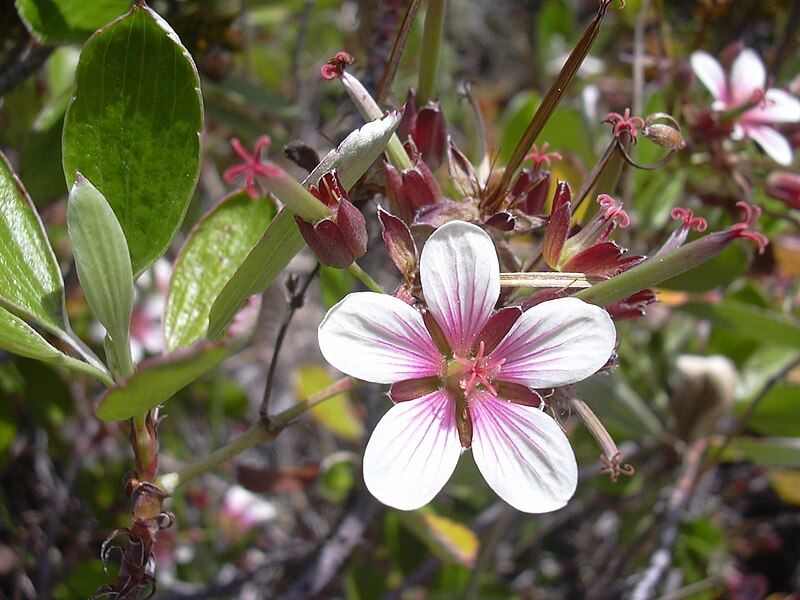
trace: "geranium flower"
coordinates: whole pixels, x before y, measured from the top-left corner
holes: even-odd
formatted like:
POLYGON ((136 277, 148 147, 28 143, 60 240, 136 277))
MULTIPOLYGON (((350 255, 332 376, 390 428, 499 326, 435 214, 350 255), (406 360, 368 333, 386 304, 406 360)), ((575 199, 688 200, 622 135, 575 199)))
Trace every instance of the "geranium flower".
POLYGON ((454 471, 460 455, 471 446, 476 464, 489 485, 514 508, 531 513, 551 512, 567 504, 577 485, 577 465, 568 441, 557 422, 544 412, 542 399, 536 391, 574 383, 592 375, 609 360, 617 334, 605 310, 571 297, 544 302, 523 313, 517 306, 494 311, 500 292, 499 263, 491 238, 476 225, 455 221, 440 227, 426 242, 420 260, 422 290, 427 303, 426 315, 396 297, 368 292, 350 294, 330 310, 319 327, 319 342, 323 355, 336 368, 356 378, 391 385, 390 396, 395 403, 374 430, 364 454, 364 478, 369 491, 385 504, 404 510, 413 510, 429 502, 442 488, 454 471))
POLYGON ((793 159, 792 148, 784 136, 770 125, 800 121, 800 101, 783 90, 775 88, 766 89, 766 70, 760 58, 752 49, 745 48, 733 62, 729 79, 725 74, 719 62, 711 55, 702 51, 696 51, 691 56, 691 65, 697 77, 714 96, 713 109, 720 112, 742 111, 735 119, 731 136, 735 139, 752 138, 773 160, 783 165, 790 165, 793 159))

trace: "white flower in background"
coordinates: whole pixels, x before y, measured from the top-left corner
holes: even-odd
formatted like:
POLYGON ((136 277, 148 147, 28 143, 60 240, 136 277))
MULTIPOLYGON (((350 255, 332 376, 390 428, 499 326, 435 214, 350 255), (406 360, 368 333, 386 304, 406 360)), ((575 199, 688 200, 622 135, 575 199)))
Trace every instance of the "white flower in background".
POLYGON ((766 89, 767 77, 763 62, 752 49, 745 48, 734 61, 728 78, 724 72, 719 62, 711 55, 703 51, 696 51, 691 56, 691 64, 695 74, 715 98, 711 108, 721 112, 742 111, 735 118, 731 137, 736 140, 751 138, 776 162, 783 165, 791 165, 793 158, 792 148, 786 138, 771 125, 782 123, 800 122, 800 101, 783 90, 775 88, 766 89))
POLYGON ((539 408, 544 404, 535 389, 547 389, 577 382, 594 373, 606 363, 614 348, 616 331, 606 311, 572 297, 544 302, 524 312, 515 307, 493 311, 500 293, 499 264, 491 238, 479 227, 463 222, 451 222, 439 228, 428 240, 422 252, 420 274, 429 313, 427 317, 397 298, 372 292, 350 294, 330 310, 318 328, 321 353, 336 368, 356 378, 391 385, 390 396, 395 404, 376 426, 364 454, 364 479, 369 490, 383 503, 407 511, 427 504, 450 478, 462 453, 471 446, 476 464, 489 485, 511 505, 524 512, 538 513, 561 509, 573 495, 577 482, 577 466, 571 446, 557 422, 539 408))

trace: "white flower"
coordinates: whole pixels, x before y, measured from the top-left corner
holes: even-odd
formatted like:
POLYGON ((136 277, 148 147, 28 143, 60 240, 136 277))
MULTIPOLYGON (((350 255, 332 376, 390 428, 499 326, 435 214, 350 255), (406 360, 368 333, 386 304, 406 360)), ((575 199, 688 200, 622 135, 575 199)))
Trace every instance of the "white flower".
POLYGON ((691 65, 696 75, 715 98, 711 108, 723 112, 741 110, 741 114, 736 117, 732 134, 733 139, 752 138, 773 160, 783 165, 791 165, 793 158, 792 148, 785 137, 770 125, 800 121, 800 101, 783 90, 775 88, 766 89, 766 70, 758 55, 751 49, 745 48, 733 62, 729 79, 725 74, 719 62, 711 55, 702 51, 696 51, 691 56, 691 65))
POLYGON ((379 422, 368 443, 364 458, 364 479, 369 490, 383 503, 404 510, 417 509, 433 499, 450 477, 462 452, 471 446, 477 466, 490 486, 507 502, 521 511, 539 513, 562 508, 574 493, 578 478, 574 454, 558 423, 540 409, 543 400, 534 389, 546 389, 573 383, 588 377, 605 364, 613 351, 616 334, 612 321, 604 310, 572 297, 545 302, 523 312, 515 307, 493 311, 500 293, 499 264, 492 240, 481 228, 461 221, 442 225, 426 242, 421 257, 421 281, 429 312, 427 317, 395 297, 370 292, 350 294, 330 310, 319 327, 319 342, 323 355, 334 367, 356 378, 392 385, 390 395, 395 404, 379 422))

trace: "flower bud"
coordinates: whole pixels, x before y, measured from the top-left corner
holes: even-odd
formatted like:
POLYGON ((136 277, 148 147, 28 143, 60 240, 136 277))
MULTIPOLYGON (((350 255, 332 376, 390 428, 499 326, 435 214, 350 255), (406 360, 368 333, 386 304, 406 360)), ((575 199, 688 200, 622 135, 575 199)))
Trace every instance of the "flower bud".
POLYGON ((366 253, 368 239, 365 219, 359 210, 350 202, 346 192, 340 183, 335 171, 331 171, 322 176, 317 186, 310 189, 311 193, 329 209, 330 215, 312 224, 298 216, 295 217, 300 232, 310 249, 314 252, 321 264, 336 268, 346 268, 366 253))
POLYGON ((419 210, 423 207, 439 203, 442 199, 442 193, 436 180, 428 166, 422 159, 421 155, 412 149, 412 153, 414 164, 410 169, 398 169, 387 161, 384 165, 385 171, 386 190, 391 212, 407 223, 411 223, 419 210))
POLYGON ((443 161, 446 149, 447 139, 446 123, 439 102, 430 102, 419 110, 416 108, 413 91, 409 91, 404 110, 403 118, 398 129, 398 134, 401 140, 406 140, 410 137, 414 144, 421 154, 424 161, 432 168, 438 167, 443 161))
POLYGON ((645 127, 643 131, 644 136, 657 145, 673 151, 681 150, 686 146, 686 142, 680 132, 675 128, 669 125, 656 123, 645 127))
POLYGON ((800 174, 788 172, 774 171, 766 178, 766 192, 771 197, 782 201, 790 207, 796 209, 800 209, 800 174))

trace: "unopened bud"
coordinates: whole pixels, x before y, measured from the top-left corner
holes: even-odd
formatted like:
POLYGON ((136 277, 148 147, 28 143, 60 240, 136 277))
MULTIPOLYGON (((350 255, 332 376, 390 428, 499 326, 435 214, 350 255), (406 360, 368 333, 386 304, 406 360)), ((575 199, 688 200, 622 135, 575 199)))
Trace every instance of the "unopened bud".
POLYGON ((718 420, 733 405, 735 388, 738 375, 735 366, 729 358, 719 355, 710 357, 690 355, 679 356, 675 365, 675 374, 674 391, 671 397, 670 405, 676 420, 676 434, 687 441, 691 442, 711 433, 718 420))
POLYGON ((766 178, 766 192, 771 197, 782 201, 790 207, 796 209, 800 209, 800 174, 788 172, 774 171, 766 178))
POLYGON ((312 224, 299 216, 295 217, 300 232, 310 249, 314 252, 321 264, 336 268, 346 268, 366 253, 368 239, 365 220, 362 214, 350 201, 335 172, 335 170, 327 173, 320 179, 318 187, 311 189, 311 193, 330 210, 330 215, 312 224))
POLYGON ((642 133, 648 139, 655 144, 673 151, 682 150, 686 145, 677 122, 672 116, 665 113, 656 113, 648 117, 642 133), (652 122, 658 119, 667 120, 672 124, 654 123, 652 122))

